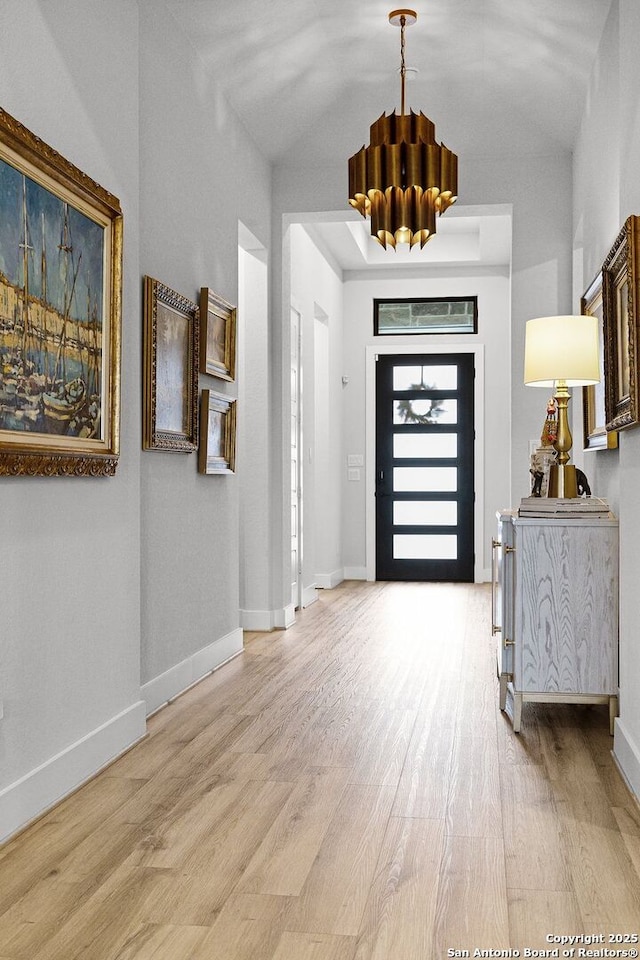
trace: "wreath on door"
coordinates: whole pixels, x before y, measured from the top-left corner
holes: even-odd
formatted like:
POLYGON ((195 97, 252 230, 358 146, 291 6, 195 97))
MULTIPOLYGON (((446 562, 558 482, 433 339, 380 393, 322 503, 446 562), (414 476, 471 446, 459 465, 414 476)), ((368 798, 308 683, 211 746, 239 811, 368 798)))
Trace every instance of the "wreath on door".
MULTIPOLYGON (((445 411, 441 399, 420 400, 421 405, 428 401, 429 407, 425 413, 418 413, 413 406, 414 399, 404 399, 397 401, 397 407, 398 413, 406 423, 421 424, 427 424, 436 423, 439 416, 445 411)), ((413 384, 408 388, 411 390, 432 390, 436 387, 422 383, 418 384, 413 384)))

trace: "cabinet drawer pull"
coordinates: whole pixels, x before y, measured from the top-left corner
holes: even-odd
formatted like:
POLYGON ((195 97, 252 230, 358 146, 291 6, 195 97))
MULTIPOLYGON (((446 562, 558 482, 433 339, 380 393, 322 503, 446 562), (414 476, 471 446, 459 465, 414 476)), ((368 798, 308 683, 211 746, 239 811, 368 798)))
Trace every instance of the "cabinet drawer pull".
POLYGON ((504 549, 505 549, 505 553, 514 553, 516 550, 516 548, 511 546, 506 545, 504 549))
POLYGON ((494 538, 492 538, 492 549, 496 549, 501 547, 502 545, 501 541, 497 540, 494 538))
POLYGON ((501 633, 501 631, 502 627, 492 623, 492 627, 491 630, 492 636, 494 636, 499 633, 501 633))
POLYGON ((510 640, 505 637, 503 642, 504 644, 505 649, 506 648, 510 646, 515 646, 515 640, 510 640))

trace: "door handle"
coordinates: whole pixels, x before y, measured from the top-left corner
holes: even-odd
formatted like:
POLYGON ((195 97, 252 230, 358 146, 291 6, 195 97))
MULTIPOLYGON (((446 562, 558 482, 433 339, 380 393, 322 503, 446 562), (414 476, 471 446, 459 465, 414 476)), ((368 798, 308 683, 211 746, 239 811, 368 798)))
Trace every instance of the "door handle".
POLYGON ((502 546, 501 541, 492 538, 491 545, 492 549, 491 558, 491 635, 494 636, 498 633, 501 633, 501 626, 496 624, 496 615, 497 605, 496 601, 497 581, 497 571, 495 559, 496 551, 502 546))
POLYGON ((388 497, 392 494, 384 489, 384 485, 385 479, 384 470, 379 470, 376 480, 376 496, 381 498, 388 497))

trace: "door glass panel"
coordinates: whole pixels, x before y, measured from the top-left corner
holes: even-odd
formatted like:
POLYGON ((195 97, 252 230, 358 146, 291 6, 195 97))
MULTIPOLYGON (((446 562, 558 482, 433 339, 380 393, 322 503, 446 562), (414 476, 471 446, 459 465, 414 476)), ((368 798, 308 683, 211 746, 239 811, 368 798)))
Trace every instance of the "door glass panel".
POLYGON ((393 538, 393 559, 406 559, 453 560, 457 559, 457 535, 432 535, 395 534, 393 538))
POLYGON ((431 433, 412 434, 404 433, 402 434, 394 434, 393 441, 393 456, 398 459, 407 458, 457 458, 457 434, 431 433))
POLYGON ((394 412, 393 423, 398 424, 405 424, 436 423, 453 424, 457 423, 457 399, 424 399, 406 399, 394 401, 394 412))
POLYGON ((394 501, 393 506, 393 525, 428 525, 457 526, 457 501, 394 501))
POLYGON ((418 390, 422 389, 429 390, 457 390, 457 365, 409 366, 393 366, 393 391, 418 390))
POLYGON ((394 467, 393 472, 393 488, 394 492, 405 491, 425 492, 448 491, 457 491, 457 467, 394 467))

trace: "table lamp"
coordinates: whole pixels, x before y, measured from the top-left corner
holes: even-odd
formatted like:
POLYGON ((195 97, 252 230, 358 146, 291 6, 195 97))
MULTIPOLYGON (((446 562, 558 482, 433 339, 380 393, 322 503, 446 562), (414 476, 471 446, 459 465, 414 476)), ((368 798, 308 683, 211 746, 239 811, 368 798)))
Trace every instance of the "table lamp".
POLYGON ((575 466, 569 463, 572 438, 568 421, 567 408, 570 397, 569 386, 592 385, 600 381, 598 333, 598 319, 594 316, 578 316, 557 316, 532 319, 526 322, 525 341, 524 380, 526 385, 553 389, 558 411, 557 437, 553 445, 557 452, 556 463, 550 467, 548 497, 573 498, 578 497, 575 466))

